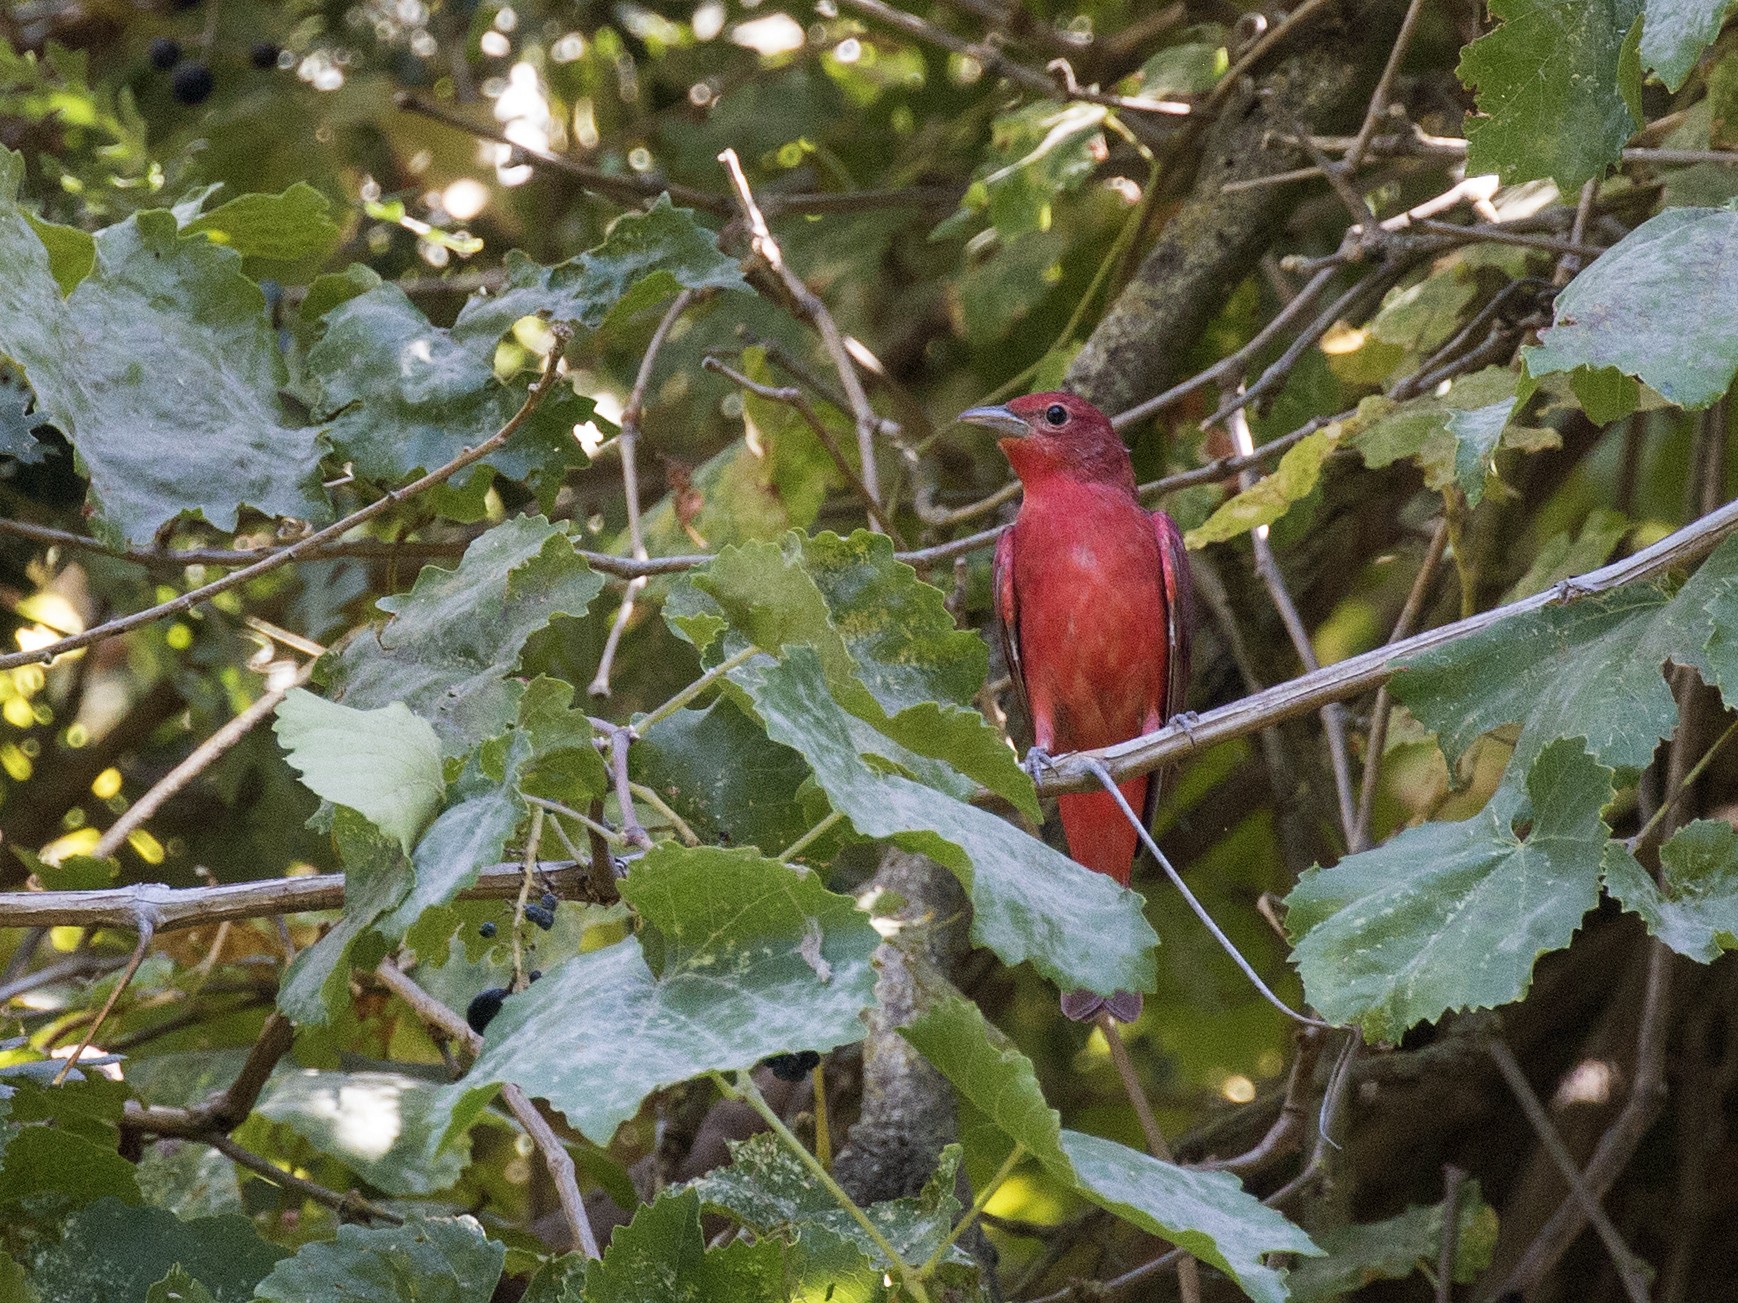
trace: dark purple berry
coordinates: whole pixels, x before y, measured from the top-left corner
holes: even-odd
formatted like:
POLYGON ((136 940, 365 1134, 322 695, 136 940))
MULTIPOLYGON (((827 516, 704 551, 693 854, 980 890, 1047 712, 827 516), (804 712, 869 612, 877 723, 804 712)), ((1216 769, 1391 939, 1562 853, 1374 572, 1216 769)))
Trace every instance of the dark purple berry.
POLYGON ((491 939, 495 937, 497 933, 497 924, 493 921, 486 921, 479 925, 478 931, 479 935, 486 939, 491 939))
POLYGON ((555 910, 559 902, 559 898, 552 891, 545 891, 542 895, 540 901, 542 908, 552 911, 555 910))
POLYGON ((540 905, 527 905, 524 910, 524 917, 546 931, 553 927, 555 919, 553 911, 540 905))
POLYGON ((182 64, 175 68, 171 80, 171 90, 176 100, 185 105, 194 106, 204 102, 211 94, 215 84, 212 72, 204 63, 191 62, 182 64))
POLYGON ((180 62, 182 52, 179 44, 175 39, 164 37, 157 37, 150 42, 148 48, 148 59, 153 68, 159 71, 168 71, 180 62))
POLYGON ((542 970, 531 970, 528 975, 528 983, 534 983, 542 978, 543 974, 542 970))
POLYGON ((260 70, 269 70, 277 67, 282 47, 272 42, 258 42, 251 46, 249 53, 249 59, 253 67, 260 70))
POLYGON ((466 1015, 467 1024, 480 1036, 484 1033, 488 1025, 500 1011, 503 1001, 509 993, 506 988, 497 987, 483 990, 472 999, 467 1008, 466 1015))
POLYGON ((769 1056, 763 1062, 776 1078, 789 1082, 801 1082, 821 1061, 821 1056, 815 1051, 807 1050, 794 1053, 769 1056))

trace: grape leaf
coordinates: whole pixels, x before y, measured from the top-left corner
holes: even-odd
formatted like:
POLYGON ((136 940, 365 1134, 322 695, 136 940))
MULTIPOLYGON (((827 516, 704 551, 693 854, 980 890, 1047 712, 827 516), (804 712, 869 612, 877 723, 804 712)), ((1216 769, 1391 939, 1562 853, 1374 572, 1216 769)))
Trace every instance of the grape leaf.
POLYGON ((1640 57, 1645 66, 1656 71, 1669 90, 1676 92, 1685 83, 1704 49, 1718 35, 1732 0, 1645 0, 1644 24, 1640 39, 1640 57))
POLYGON ((1725 394, 1738 370, 1738 214, 1733 208, 1672 208, 1648 220, 1606 251, 1556 297, 1553 326, 1541 334, 1539 343, 1522 351, 1526 368, 1534 377, 1584 367, 1614 367, 1641 380, 1671 402, 1691 409, 1707 407, 1725 394))
POLYGON ((856 719, 832 697, 818 657, 808 647, 789 647, 780 664, 758 659, 732 672, 732 679, 749 693, 772 739, 803 753, 831 804, 863 835, 886 839, 941 861, 962 881, 973 903, 972 937, 1011 965, 1030 960, 1042 975, 1066 989, 1082 987, 1108 994, 1118 990, 1151 990, 1155 978, 1152 951, 1158 940, 1142 914, 1140 897, 1101 874, 1093 873, 992 814, 874 763, 871 758, 899 765, 906 750, 856 719))
POLYGON ((212 1294, 205 1286, 190 1276, 180 1264, 175 1264, 163 1278, 152 1284, 145 1296, 145 1303, 217 1303, 212 1294))
POLYGON ((285 1254, 285 1250, 261 1239, 246 1216, 228 1215, 184 1221, 159 1208, 131 1206, 115 1198, 102 1198, 79 1212, 67 1224, 60 1243, 45 1253, 31 1281, 43 1299, 60 1303, 112 1303, 141 1298, 177 1265, 200 1282, 217 1303, 240 1303, 254 1296, 254 1287, 285 1254))
POLYGON ((1322 466, 1339 445, 1343 429, 1335 425, 1310 435, 1284 453, 1276 469, 1219 506, 1205 522, 1188 531, 1184 539, 1189 549, 1198 550, 1210 544, 1225 541, 1279 520, 1294 504, 1310 494, 1319 482, 1322 466))
POLYGON ((1524 766, 1553 738, 1581 737, 1598 761, 1619 769, 1642 769, 1676 720, 1676 704, 1661 671, 1667 659, 1695 667, 1732 702, 1738 694, 1738 655, 1724 630, 1738 627, 1738 542, 1728 538, 1672 599, 1653 584, 1631 584, 1610 593, 1521 613, 1430 652, 1402 661, 1391 686, 1395 697, 1436 734, 1452 769, 1477 735, 1507 723, 1522 724, 1516 755, 1524 766))
POLYGON ((66 433, 90 482, 98 526, 111 540, 148 545, 159 526, 185 512, 197 513, 221 529, 233 529, 244 503, 272 515, 314 519, 324 514, 314 430, 288 425, 277 392, 285 377, 261 291, 241 274, 239 255, 201 238, 182 238, 167 211, 147 211, 97 234, 95 267, 63 301, 44 244, 14 199, 24 165, 17 155, 0 152, 0 259, 9 269, 0 288, 0 352, 22 367, 36 396, 38 419, 66 433))
POLYGON ((304 1244, 294 1255, 279 1262, 258 1285, 254 1297, 274 1303, 304 1303, 316 1299, 342 1299, 346 1303, 489 1303, 505 1260, 505 1246, 487 1238, 474 1217, 448 1218, 415 1218, 400 1226, 340 1225, 335 1239, 304 1244))
POLYGON ((1467 121, 1468 174, 1495 172, 1505 184, 1549 176, 1567 191, 1602 173, 1612 164, 1639 123, 1623 90, 1625 76, 1640 84, 1632 35, 1643 0, 1491 0, 1490 12, 1502 22, 1494 31, 1466 46, 1457 73, 1464 83, 1476 86, 1480 116, 1467 121))
POLYGON ((520 318, 535 315, 597 328, 613 313, 624 317, 652 306, 682 289, 748 289, 736 261, 719 251, 715 236, 698 222, 694 211, 673 206, 665 193, 645 212, 630 212, 617 219, 602 244, 554 267, 543 267, 516 250, 506 255, 507 286, 497 293, 473 295, 461 311, 454 328, 456 336, 492 346, 520 318))
POLYGON ((274 730, 291 763, 314 794, 360 812, 408 853, 441 802, 445 789, 439 740, 430 724, 397 701, 375 710, 362 710, 326 700, 302 689, 294 689, 278 705, 274 730))
POLYGON ((316 267, 334 253, 342 233, 330 217, 330 200, 305 182, 298 182, 277 195, 245 194, 226 202, 190 221, 184 229, 186 234, 203 233, 214 242, 234 249, 245 258, 279 265, 270 268, 281 279, 296 269, 282 264, 307 264, 316 267))
MULTIPOLYGON (((1376 1222, 1335 1227, 1318 1232, 1317 1239, 1327 1256, 1299 1264, 1288 1276, 1290 1303, 1329 1303, 1378 1280, 1404 1279, 1424 1268, 1434 1271, 1439 1261, 1444 1220, 1442 1204, 1409 1207, 1403 1214, 1376 1222)), ((1490 1263, 1497 1234, 1496 1210, 1483 1201, 1476 1179, 1464 1186, 1459 1202, 1453 1278, 1457 1284, 1471 1284, 1490 1263)))
POLYGON ((1280 1214, 1263 1206, 1228 1173, 1191 1171, 1107 1140, 1061 1128, 1057 1113, 1046 1104, 1030 1061, 984 1018, 975 1006, 954 995, 930 1005, 903 1033, 975 1108, 1028 1150, 1052 1176, 1098 1205, 1176 1244, 1231 1275, 1249 1297, 1261 1303, 1284 1303, 1284 1274, 1263 1265, 1263 1255, 1271 1252, 1320 1253, 1307 1235, 1280 1214))
POLYGON ((589 1139, 604 1145, 651 1091, 706 1072, 747 1067, 772 1054, 827 1049, 862 1038, 861 1012, 873 999, 874 974, 870 961, 879 936, 851 899, 826 891, 817 876, 745 850, 683 848, 666 842, 638 860, 620 889, 648 930, 550 969, 538 983, 509 998, 487 1031, 484 1049, 457 1091, 459 1120, 468 1121, 489 1100, 495 1083, 513 1082, 554 1105, 589 1139), (804 956, 819 931, 821 964, 804 956))
MULTIPOLYGON (((699 1196, 707 1211, 726 1213, 762 1237, 777 1236, 828 1260, 837 1257, 841 1240, 876 1280, 894 1267, 851 1214, 818 1183, 811 1172, 773 1134, 765 1133, 729 1145, 733 1160, 687 1186, 699 1196)), ((864 1211, 904 1262, 921 1266, 946 1238, 961 1209, 954 1192, 961 1151, 956 1144, 945 1148, 936 1171, 918 1196, 869 1204, 864 1211)), ((961 1266, 972 1266, 971 1258, 952 1245, 942 1260, 961 1266)))
POLYGON ((564 529, 538 517, 514 516, 473 540, 454 571, 425 566, 410 593, 382 599, 377 605, 392 617, 382 629, 354 636, 338 656, 327 660, 334 698, 351 707, 368 708, 401 701, 433 724, 448 756, 462 755, 486 739, 502 735, 513 721, 524 686, 508 680, 527 639, 557 615, 582 616, 604 584, 576 553, 564 529))
MULTIPOLYGON (((383 284, 344 300, 326 314, 324 334, 307 354, 308 373, 316 392, 312 406, 327 421, 327 438, 362 476, 392 484, 444 464, 504 426, 527 400, 526 379, 502 382, 494 371, 495 342, 469 339, 434 325, 397 285, 383 284)), ((591 400, 577 397, 568 383, 560 382, 505 447, 483 462, 513 480, 535 480, 549 498, 564 471, 586 461, 571 429, 592 414, 591 400)), ((453 481, 455 487, 471 485, 485 470, 471 469, 453 481)))
POLYGON ((441 1149, 441 1121, 436 1115, 438 1086, 398 1073, 375 1071, 322 1071, 310 1069, 278 1072, 271 1080, 256 1106, 259 1115, 289 1127, 320 1152, 337 1160, 370 1185, 394 1196, 433 1194, 453 1186, 470 1160, 468 1137, 441 1149))
POLYGON ((1738 948, 1738 832, 1722 820, 1698 820, 1681 827, 1660 850, 1661 881, 1657 883, 1630 855, 1614 853, 1605 870, 1606 888, 1625 908, 1641 916, 1652 934, 1678 953, 1709 964, 1725 951, 1738 948))
POLYGON ((1357 1023, 1371 1041, 1396 1042, 1409 1027, 1452 1010, 1496 1007, 1524 996, 1537 957, 1568 945, 1585 914, 1597 904, 1601 871, 1611 863, 1601 809, 1611 800, 1613 772, 1588 756, 1580 739, 1563 739, 1546 746, 1528 767, 1516 756, 1504 781, 1481 812, 1466 821, 1429 823, 1408 829, 1381 846, 1305 872, 1287 900, 1287 929, 1296 942, 1293 956, 1311 1003, 1336 1024, 1357 1023))
POLYGON ((738 1241, 717 1249, 707 1250, 700 1219, 700 1200, 692 1191, 667 1194, 640 1208, 630 1223, 617 1229, 601 1259, 586 1271, 584 1297, 588 1303, 737 1303, 786 1303, 780 1247, 770 1239, 753 1244, 738 1241))

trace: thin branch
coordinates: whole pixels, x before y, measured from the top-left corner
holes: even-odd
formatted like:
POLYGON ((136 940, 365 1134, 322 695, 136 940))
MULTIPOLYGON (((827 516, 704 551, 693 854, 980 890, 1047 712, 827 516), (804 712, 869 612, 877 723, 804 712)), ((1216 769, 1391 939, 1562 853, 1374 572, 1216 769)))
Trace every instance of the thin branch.
POLYGON ((203 1104, 190 1107, 147 1105, 127 1100, 122 1126, 163 1136, 203 1139, 212 1134, 232 1131, 250 1116, 269 1077, 292 1044, 295 1029, 288 1019, 275 1011, 266 1018, 239 1072, 229 1086, 211 1095, 203 1104))
POLYGON ((444 481, 500 449, 525 422, 533 415, 556 380, 567 328, 554 327, 555 339, 541 377, 532 384, 522 406, 493 436, 401 489, 393 490, 340 520, 215 581, 190 590, 166 602, 105 623, 38 648, 0 656, 0 670, 50 662, 61 655, 191 609, 217 595, 275 569, 312 548, 339 539, 348 531, 444 481))
POLYGON ((890 537, 900 549, 907 545, 879 502, 845 457, 833 435, 825 426, 802 390, 794 386, 778 387, 757 382, 715 356, 707 356, 702 363, 704 369, 721 374, 758 397, 790 406, 799 416, 828 454, 847 484, 863 502, 866 511, 880 529, 890 537))
MULTIPOLYGON (((1135 1112, 1151 1155, 1162 1162, 1174 1163, 1172 1151, 1161 1131, 1122 1036, 1119 1023, 1106 1011, 1099 1014, 1096 1023, 1105 1040, 1123 1088, 1135 1112)), ((1201 1289, 1198 1263, 1186 1253, 1179 1261, 1179 1292, 1183 1303, 1200 1303, 1201 1289)))
MULTIPOLYGON (((502 1089, 502 1098, 541 1154, 553 1181, 564 1217, 575 1242, 586 1257, 595 1259, 602 1256, 577 1184, 576 1170, 571 1155, 544 1116, 520 1086, 508 1082, 502 1089)), ((483 1038, 471 1029, 462 1017, 426 992, 390 958, 382 960, 375 970, 377 977, 428 1023, 450 1038, 466 1046, 474 1056, 482 1050, 483 1038)))
POLYGON ((1033 92, 1051 99, 1066 98, 1065 90, 1058 81, 1008 58, 989 43, 969 41, 879 0, 842 0, 841 7, 926 44, 931 44, 975 61, 989 71, 1033 92))
MULTIPOLYGON (((879 421, 871 406, 846 341, 824 303, 787 264, 752 193, 735 150, 727 149, 718 156, 727 173, 751 234, 751 245, 756 255, 773 271, 802 312, 816 328, 835 367, 851 411, 856 429, 862 478, 870 497, 879 503, 880 495, 874 440, 879 421)), ((856 0, 858 4, 876 3, 880 0, 856 0)))
MULTIPOLYGON (((673 301, 654 332, 644 354, 620 422, 620 432, 616 441, 621 463, 626 514, 631 553, 637 562, 648 558, 642 531, 636 451, 646 395, 656 360, 677 319, 699 295, 695 290, 683 290, 673 301)), ((617 648, 634 611, 638 594, 648 582, 644 575, 630 580, 602 651, 596 673, 587 690, 592 697, 607 698, 610 694, 610 674, 617 648)))
POLYGON ((62 1085, 68 1074, 75 1068, 83 1054, 91 1045, 100 1029, 122 994, 132 981, 148 952, 156 930, 148 917, 141 913, 135 924, 138 930, 135 948, 94 1020, 89 1024, 81 1041, 57 1072, 52 1081, 53 1086, 62 1085))
POLYGON ((1508 1045, 1495 1036, 1487 1042, 1486 1049, 1517 1101, 1545 1151, 1562 1176, 1582 1214, 1590 1221, 1612 1260, 1629 1303, 1649 1303, 1649 1273, 1626 1244, 1591 1189, 1508 1045))
POLYGON ((113 855, 125 841, 169 800, 269 716, 293 689, 305 685, 311 677, 314 662, 308 662, 299 668, 287 683, 269 690, 211 734, 113 822, 89 853, 98 859, 113 855))
POLYGON ((376 1204, 353 1191, 341 1193, 294 1174, 237 1143, 226 1133, 210 1133, 191 1138, 220 1152, 237 1164, 266 1180, 338 1212, 342 1216, 349 1214, 394 1225, 402 1225, 405 1219, 402 1215, 376 1204))
POLYGON ((1362 124, 1343 160, 1342 166, 1350 173, 1359 167, 1379 122, 1386 112, 1390 93, 1402 62, 1409 47, 1418 17, 1423 7, 1423 0, 1411 0, 1383 71, 1373 92, 1362 124))
POLYGON ((1738 501, 1734 501, 1626 558, 1536 594, 1347 659, 1195 717, 1172 722, 1150 734, 1104 748, 1054 756, 1037 788, 1041 797, 1098 789, 1095 761, 1120 782, 1213 746, 1316 710, 1325 702, 1346 700, 1387 682, 1402 659, 1455 642, 1514 616, 1613 589, 1700 560, 1738 527, 1738 501))
POLYGON ((1320 1029, 1307 1027, 1298 1029, 1297 1045, 1279 1114, 1261 1140, 1245 1153, 1224 1159, 1209 1159, 1193 1165, 1204 1170, 1225 1170, 1244 1177, 1260 1172, 1277 1159, 1298 1150, 1306 1130, 1315 1069, 1329 1035, 1320 1029))
POLYGON ((1435 1294, 1436 1303, 1451 1303, 1458 1249, 1461 1192, 1467 1176, 1466 1171, 1449 1163, 1444 1169, 1443 1221, 1437 1267, 1435 1294))
POLYGON ((627 844, 649 850, 653 843, 648 833, 640 823, 634 807, 628 768, 629 748, 634 736, 633 729, 614 725, 608 732, 608 747, 610 754, 610 768, 622 822, 621 837, 627 844))

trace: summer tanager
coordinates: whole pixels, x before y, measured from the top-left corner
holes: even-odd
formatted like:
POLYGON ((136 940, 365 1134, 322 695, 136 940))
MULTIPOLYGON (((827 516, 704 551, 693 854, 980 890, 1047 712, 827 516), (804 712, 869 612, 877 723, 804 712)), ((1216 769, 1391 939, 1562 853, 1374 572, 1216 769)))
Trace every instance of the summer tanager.
MULTIPOLYGON (((1032 723, 1035 749, 1044 754, 1101 747, 1153 731, 1181 709, 1189 675, 1190 577, 1181 534, 1169 515, 1140 506, 1129 452, 1103 413, 1078 396, 1050 391, 964 412, 959 419, 992 429, 1025 489, 1017 520, 999 539, 994 562, 995 604, 1009 671, 1032 723)), ((1061 795, 1058 807, 1071 857, 1127 886, 1139 845, 1138 835, 1107 791, 1061 795)), ((1071 1019, 1090 1020, 1102 1009, 1124 1023, 1139 1015, 1141 996, 1124 991, 1107 998, 1079 990, 1064 995, 1061 1006, 1071 1019)), ((1130 806, 1149 817, 1160 781, 1144 774, 1119 785, 1130 806)))

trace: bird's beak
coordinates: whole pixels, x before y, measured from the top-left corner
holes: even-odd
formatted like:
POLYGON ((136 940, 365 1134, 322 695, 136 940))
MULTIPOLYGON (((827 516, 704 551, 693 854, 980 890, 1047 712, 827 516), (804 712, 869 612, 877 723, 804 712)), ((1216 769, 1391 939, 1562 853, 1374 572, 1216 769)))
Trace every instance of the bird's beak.
POLYGON ((994 405, 975 407, 962 412, 957 419, 960 423, 971 423, 991 429, 1000 435, 1018 437, 1031 433, 1028 422, 1005 406, 994 405))

